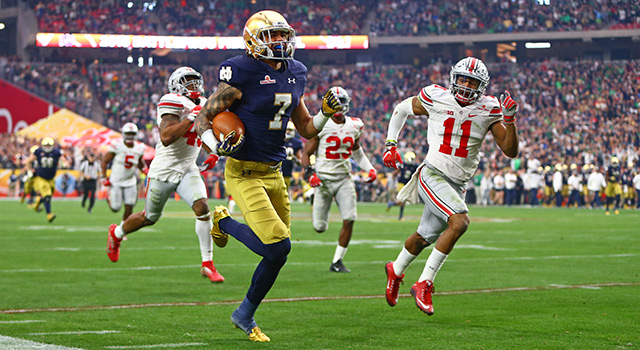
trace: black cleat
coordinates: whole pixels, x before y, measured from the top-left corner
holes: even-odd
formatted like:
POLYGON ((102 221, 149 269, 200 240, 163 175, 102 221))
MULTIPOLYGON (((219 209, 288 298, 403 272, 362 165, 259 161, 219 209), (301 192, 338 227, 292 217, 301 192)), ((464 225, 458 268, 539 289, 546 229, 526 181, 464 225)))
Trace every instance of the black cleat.
POLYGON ((345 267, 341 259, 336 262, 331 264, 330 269, 331 272, 348 273, 352 272, 351 271, 351 270, 345 267))

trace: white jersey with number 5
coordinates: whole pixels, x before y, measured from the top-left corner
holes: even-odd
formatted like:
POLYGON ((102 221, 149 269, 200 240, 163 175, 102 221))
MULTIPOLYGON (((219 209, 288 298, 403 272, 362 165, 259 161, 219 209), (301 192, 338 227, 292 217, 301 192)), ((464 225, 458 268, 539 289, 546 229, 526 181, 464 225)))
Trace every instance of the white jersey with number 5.
MULTIPOLYGON (((179 183, 186 172, 190 169, 198 170, 195 161, 200 151, 202 142, 197 133, 194 125, 183 136, 168 146, 164 146, 160 140, 156 146, 156 155, 150 166, 148 176, 165 182, 179 183)), ((157 107, 157 122, 160 126, 163 114, 173 114, 179 116, 181 122, 197 106, 193 101, 186 97, 181 95, 170 93, 164 95, 160 100, 157 107)), ((206 102, 206 98, 200 97, 199 105, 203 107, 206 102)))
POLYGON ((464 184, 472 177, 478 166, 481 145, 491 125, 503 119, 502 113, 498 100, 492 96, 483 96, 473 103, 464 107, 460 106, 448 89, 435 84, 423 88, 418 96, 421 103, 429 114, 428 121, 428 138, 429 150, 425 160, 452 180, 464 184))
POLYGON ((136 169, 139 163, 140 158, 144 155, 145 150, 145 146, 142 142, 135 141, 133 147, 129 147, 125 144, 123 139, 119 139, 111 142, 108 147, 108 152, 114 153, 115 155, 112 162, 111 173, 109 178, 111 183, 116 186, 125 187, 136 186, 136 169))
POLYGON ((352 155, 352 150, 356 139, 358 139, 363 131, 364 125, 361 119, 353 117, 346 117, 344 124, 336 124, 331 118, 327 123, 323 129, 318 135, 319 141, 317 152, 315 168, 320 179, 335 180, 341 179, 350 174, 351 168, 351 164, 349 159, 352 155))

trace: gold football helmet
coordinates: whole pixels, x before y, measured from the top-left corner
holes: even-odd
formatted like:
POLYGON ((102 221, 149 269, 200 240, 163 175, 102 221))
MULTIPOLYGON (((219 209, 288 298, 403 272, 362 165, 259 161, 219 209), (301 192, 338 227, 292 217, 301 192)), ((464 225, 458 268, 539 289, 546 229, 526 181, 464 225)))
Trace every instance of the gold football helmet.
POLYGON ((259 59, 267 59, 282 60, 293 59, 295 48, 295 30, 291 27, 283 16, 277 12, 269 10, 264 10, 256 13, 249 18, 245 25, 243 35, 244 42, 247 54, 259 59), (282 40, 273 41, 273 38, 277 32, 281 33, 282 40))
POLYGON ((404 156, 404 161, 407 163, 413 163, 416 157, 416 154, 412 151, 408 151, 410 152, 406 152, 404 156))
POLYGON ((54 139, 50 137, 46 137, 42 139, 41 144, 43 150, 48 153, 53 151, 54 147, 54 139))

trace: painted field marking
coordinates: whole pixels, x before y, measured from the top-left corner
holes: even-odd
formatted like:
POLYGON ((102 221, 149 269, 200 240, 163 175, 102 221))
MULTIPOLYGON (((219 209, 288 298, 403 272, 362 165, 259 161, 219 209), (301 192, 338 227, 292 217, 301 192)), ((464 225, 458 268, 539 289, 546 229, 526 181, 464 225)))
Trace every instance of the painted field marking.
POLYGON ((42 343, 16 338, 0 335, 0 349, 7 350, 84 350, 80 348, 60 346, 61 345, 54 345, 42 343))
POLYGON ((44 320, 17 320, 13 321, 0 321, 0 324, 19 324, 30 323, 34 323, 47 322, 44 320))
POLYGON ((24 334, 28 335, 69 335, 90 334, 104 334, 121 333, 121 331, 109 330, 102 330, 100 331, 77 331, 55 332, 49 332, 27 333, 24 334))
MULTIPOLYGON (((10 269, 0 270, 0 274, 5 273, 24 273, 28 272, 39 273, 49 273, 53 272, 57 273, 68 272, 84 272, 91 273, 96 272, 150 270, 183 269, 199 268, 201 265, 172 265, 168 266, 150 266, 128 267, 90 268, 72 268, 50 269, 10 269)), ((636 253, 627 253, 623 254, 609 254, 587 255, 546 256, 534 257, 501 257, 479 258, 457 258, 447 259, 447 262, 469 262, 484 261, 488 260, 492 261, 505 260, 509 261, 518 260, 546 260, 575 259, 612 258, 619 258, 634 257, 640 255, 636 253)), ((227 264, 218 262, 217 267, 255 267, 257 263, 245 263, 241 264, 231 263, 227 264)), ((349 261, 349 264, 360 265, 370 265, 385 264, 390 260, 382 261, 349 261)), ((325 265, 326 261, 321 262, 287 262, 287 266, 325 265)))
POLYGON ((169 348, 182 347, 197 346, 210 345, 206 343, 173 343, 171 344, 162 344, 144 345, 112 346, 105 346, 104 349, 138 349, 159 348, 169 348))
MULTIPOLYGON (((130 304, 120 305, 103 305, 72 307, 35 308, 31 309, 8 309, 0 310, 0 314, 13 314, 43 312, 66 312, 100 310, 131 309, 136 309, 154 307, 198 306, 212 306, 219 305, 240 304, 243 300, 224 300, 226 301, 202 302, 185 302, 163 303, 130 304)), ((539 291, 561 289, 599 289, 605 287, 613 287, 640 286, 640 282, 611 282, 609 283, 592 283, 572 285, 559 285, 555 284, 551 285, 534 287, 521 287, 495 288, 464 290, 439 292, 435 292, 434 295, 441 296, 493 293, 528 291, 539 291)), ((374 295, 329 296, 285 298, 269 298, 262 301, 264 303, 311 301, 338 300, 373 299, 381 299, 386 297, 382 294, 374 295)), ((399 296, 406 297, 412 296, 406 293, 399 296)))

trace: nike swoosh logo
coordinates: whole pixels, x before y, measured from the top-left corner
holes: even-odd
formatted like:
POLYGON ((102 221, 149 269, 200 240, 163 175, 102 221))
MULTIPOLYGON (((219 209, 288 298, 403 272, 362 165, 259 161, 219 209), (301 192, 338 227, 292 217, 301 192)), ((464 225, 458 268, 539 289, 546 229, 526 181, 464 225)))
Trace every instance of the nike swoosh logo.
POLYGON ((469 114, 468 117, 470 118, 472 118, 478 115, 476 114, 469 114))

